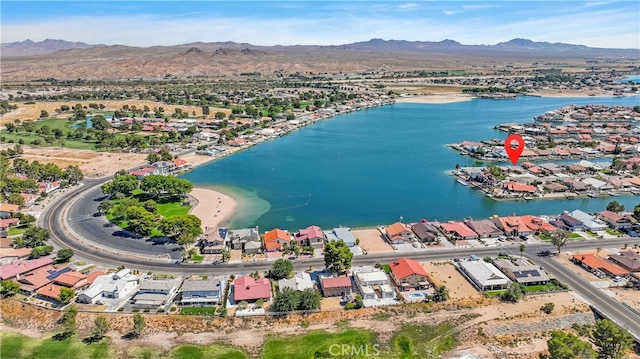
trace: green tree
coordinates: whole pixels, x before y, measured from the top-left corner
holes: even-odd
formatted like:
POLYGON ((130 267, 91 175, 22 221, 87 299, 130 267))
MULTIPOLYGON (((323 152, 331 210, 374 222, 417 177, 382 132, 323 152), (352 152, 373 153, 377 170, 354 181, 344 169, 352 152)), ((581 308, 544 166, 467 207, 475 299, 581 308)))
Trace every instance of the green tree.
POLYGON ((547 314, 551 314, 553 311, 555 307, 555 304, 552 302, 548 302, 541 306, 540 310, 547 314))
POLYGON ((64 249, 60 249, 57 253, 55 260, 59 263, 63 263, 68 261, 73 257, 74 253, 75 252, 71 249, 66 248, 64 249))
POLYGON ((204 117, 205 115, 205 117, 209 115, 210 114, 210 110, 209 106, 202 106, 202 112, 204 117))
POLYGON ((619 202, 615 200, 610 202, 609 202, 606 207, 606 208, 608 211, 617 212, 621 212, 625 210, 625 206, 619 203, 619 202))
POLYGON ((84 176, 82 172, 78 166, 73 166, 69 165, 71 166, 66 167, 64 171, 64 177, 71 185, 75 185, 84 180, 84 176))
POLYGON ((633 340, 630 334, 616 325, 612 321, 605 319, 601 319, 596 321, 595 327, 592 333, 592 341, 595 346, 598 347, 598 359, 622 359, 626 351, 632 348, 633 340))
POLYGON ((76 306, 72 304, 65 309, 63 315, 61 319, 61 323, 63 328, 64 333, 70 335, 74 334, 77 328, 76 319, 78 312, 76 306))
POLYGON ((42 245, 44 246, 39 246, 35 247, 31 250, 30 259, 35 259, 48 255, 52 252, 54 248, 52 246, 48 245, 42 245))
POLYGON ((214 115, 216 120, 223 120, 226 116, 227 115, 223 112, 218 111, 218 112, 214 113, 216 114, 214 115))
POLYGON ((187 214, 185 215, 175 216, 161 219, 159 227, 160 229, 165 235, 177 238, 179 244, 186 248, 190 244, 194 243, 196 239, 202 232, 200 218, 191 214, 187 214))
POLYGON ((286 288, 280 292, 280 293, 274 300, 272 307, 272 311, 277 312, 290 312, 295 310, 298 308, 299 298, 299 293, 289 288, 286 288))
POLYGON ((313 288, 308 288, 299 293, 298 300, 298 310, 316 310, 320 308, 321 301, 322 297, 320 293, 317 289, 313 288))
POLYGON ((131 335, 136 338, 140 337, 146 325, 145 320, 143 316, 139 314, 135 314, 133 318, 133 327, 131 331, 131 335))
POLYGON ((60 303, 65 304, 67 304, 71 302, 71 301, 75 296, 75 290, 71 288, 63 287, 62 287, 60 291, 60 293, 57 299, 60 303))
POLYGON ((566 231, 562 230, 558 230, 552 234, 551 237, 551 242, 558 250, 558 254, 562 253, 561 252, 561 249, 567 242, 570 236, 570 233, 566 231))
POLYGON ((18 193, 11 193, 7 198, 7 202, 11 204, 14 204, 19 206, 23 206, 25 203, 25 199, 18 193))
POLYGON ((47 111, 45 110, 41 110, 40 115, 39 117, 41 118, 45 118, 49 117, 49 115, 47 111))
POLYGON ((149 164, 152 164, 161 161, 161 157, 158 153, 152 152, 150 152, 147 157, 146 159, 149 164))
POLYGON ((274 280, 280 280, 286 278, 290 275, 294 268, 293 264, 288 259, 280 258, 275 261, 272 265, 268 272, 268 277, 274 280))
POLYGON ((344 273, 351 267, 351 263, 353 255, 349 248, 343 241, 339 240, 333 240, 326 243, 325 249, 324 260, 325 266, 330 272, 335 273, 344 273))
POLYGON ((92 127, 97 130, 100 131, 105 131, 112 128, 112 126, 110 122, 105 119, 103 115, 98 114, 98 115, 93 116, 92 123, 92 127))
POLYGON ((22 242, 22 246, 32 248, 44 245, 46 241, 50 238, 51 233, 47 229, 35 226, 31 226, 33 227, 28 227, 21 238, 22 242))
POLYGON ((439 286, 438 286, 434 294, 433 295, 433 301, 436 302, 445 302, 448 297, 448 289, 443 285, 439 286))
POLYGON ((122 193, 128 196, 139 186, 139 182, 136 176, 132 175, 125 174, 116 176, 113 180, 102 185, 102 189, 104 194, 109 194, 122 193))
POLYGON ((149 212, 154 214, 157 212, 158 204, 153 200, 148 200, 143 203, 143 208, 149 212))
POLYGON ((521 260, 523 255, 523 254, 526 248, 526 246, 523 242, 521 245, 520 243, 519 250, 521 254, 521 260))
POLYGON ((109 200, 104 200, 99 204, 97 208, 99 212, 104 213, 108 212, 112 207, 113 209, 113 202, 109 200))
POLYGON ((93 337, 99 340, 103 338, 109 330, 110 326, 110 325, 107 319, 103 316, 98 316, 94 321, 94 327, 92 333, 93 337))
POLYGON ((153 230, 157 225, 157 220, 155 215, 147 211, 143 208, 138 206, 133 206, 126 209, 125 214, 128 219, 128 225, 127 229, 135 233, 145 236, 149 236, 153 230))
POLYGON ((633 210, 633 216, 636 220, 640 221, 640 204, 639 204, 635 206, 633 210))
POLYGON ((18 291, 20 287, 20 286, 17 282, 10 280, 6 279, 8 280, 2 280, 0 283, 0 295, 4 298, 9 297, 15 295, 18 291))
POLYGON ((548 348, 551 358, 556 359, 595 359, 597 355, 595 351, 592 349, 590 344, 582 340, 574 334, 560 331, 554 331, 551 333, 551 337, 547 342, 548 348))
POLYGON ((501 299, 506 302, 517 303, 523 296, 526 291, 525 286, 519 283, 513 282, 509 287, 505 293, 500 296, 501 299))

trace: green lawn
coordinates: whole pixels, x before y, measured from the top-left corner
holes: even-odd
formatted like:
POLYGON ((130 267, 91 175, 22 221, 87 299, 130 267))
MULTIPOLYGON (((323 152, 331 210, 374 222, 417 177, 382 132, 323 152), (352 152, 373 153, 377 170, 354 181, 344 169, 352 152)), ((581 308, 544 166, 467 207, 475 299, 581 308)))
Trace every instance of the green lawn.
POLYGON ((613 230, 609 228, 608 227, 605 231, 609 234, 611 235, 618 236, 622 234, 618 231, 613 230))
POLYGON ((158 203, 157 212, 160 215, 164 217, 169 217, 187 214, 192 206, 183 206, 181 200, 177 200, 179 201, 163 203, 158 203))
POLYGON ((376 334, 370 331, 353 329, 348 329, 343 331, 332 333, 324 331, 313 331, 304 335, 296 336, 289 336, 285 338, 271 338, 266 341, 262 350, 261 358, 269 359, 295 358, 299 359, 325 357, 356 358, 366 358, 363 352, 351 353, 343 357, 341 350, 342 345, 355 348, 370 348, 368 353, 374 353, 374 344, 376 344, 376 334))
POLYGON ((217 308, 215 307, 194 307, 190 308, 182 308, 180 312, 180 314, 185 315, 214 315, 217 308))
POLYGON ((387 264, 382 264, 381 267, 383 271, 387 274, 389 274, 391 271, 390 266, 387 264))
POLYGON ((586 231, 587 234, 592 237, 597 237, 599 236, 595 233, 590 231, 586 231))
POLYGON ((569 238, 574 239, 581 239, 583 238, 580 234, 576 233, 571 233, 569 238))
POLYGON ((25 227, 13 227, 9 228, 8 233, 7 231, 8 236, 12 236, 24 233, 27 230, 28 226, 23 226, 25 227))
POLYGON ((539 238, 544 241, 550 242, 552 240, 552 236, 548 234, 542 234, 538 235, 539 238))
POLYGON ((494 298, 492 297, 497 297, 507 292, 507 290, 496 290, 494 291, 486 291, 485 294, 489 297, 494 298))
POLYGON ((62 341, 53 341, 48 337, 44 339, 33 339, 20 334, 15 334, 3 333, 0 337, 2 344, 0 347, 0 358, 23 359, 82 359, 86 358, 105 359, 116 358, 108 338, 100 342, 87 345, 82 343, 80 339, 75 336, 62 341))
POLYGON ((191 345, 185 344, 175 348, 169 352, 169 358, 174 359, 244 359, 249 357, 246 354, 236 349, 214 344, 215 345, 203 346, 191 345))

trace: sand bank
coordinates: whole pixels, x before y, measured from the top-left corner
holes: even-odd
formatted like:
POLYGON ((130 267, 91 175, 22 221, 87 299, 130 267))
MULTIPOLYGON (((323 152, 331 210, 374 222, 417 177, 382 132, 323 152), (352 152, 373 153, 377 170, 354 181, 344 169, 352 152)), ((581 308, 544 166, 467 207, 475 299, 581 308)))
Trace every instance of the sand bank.
POLYGON ((201 219, 203 231, 207 227, 218 227, 220 223, 231 215, 237 206, 237 201, 228 195, 220 192, 205 188, 199 188, 196 187, 189 193, 200 202, 189 212, 192 214, 197 216, 201 219))
POLYGON ((437 104, 442 104, 460 102, 469 101, 473 99, 473 96, 465 94, 457 94, 438 94, 428 95, 414 96, 400 97, 396 99, 396 103, 414 103, 437 104))

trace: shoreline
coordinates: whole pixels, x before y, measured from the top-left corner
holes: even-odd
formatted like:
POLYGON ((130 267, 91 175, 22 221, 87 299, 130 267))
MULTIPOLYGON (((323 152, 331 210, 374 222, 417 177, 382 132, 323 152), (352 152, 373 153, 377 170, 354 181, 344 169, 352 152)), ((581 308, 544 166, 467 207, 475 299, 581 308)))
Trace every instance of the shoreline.
POLYGON ((238 201, 229 195, 209 188, 196 187, 188 194, 198 200, 198 204, 191 209, 189 213, 201 218, 201 226, 204 232, 208 228, 219 227, 221 223, 230 217, 235 211, 238 206, 238 201))

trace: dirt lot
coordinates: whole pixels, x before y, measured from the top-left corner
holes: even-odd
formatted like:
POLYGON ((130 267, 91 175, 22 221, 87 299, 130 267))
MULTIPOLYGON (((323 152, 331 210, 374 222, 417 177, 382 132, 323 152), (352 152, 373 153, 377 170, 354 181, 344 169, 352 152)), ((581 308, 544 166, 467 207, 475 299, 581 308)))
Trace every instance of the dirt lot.
POLYGON ((365 251, 372 253, 389 252, 393 252, 393 250, 389 244, 384 241, 380 232, 376 229, 364 229, 362 230, 353 230, 352 232, 354 236, 360 240, 360 247, 365 251))
POLYGON ((619 288, 611 288, 609 289, 615 296, 617 300, 624 302, 633 307, 640 310, 640 291, 638 290, 622 288, 618 287, 619 288))
MULTIPOLYGON (((175 108, 180 108, 191 115, 194 110, 197 116, 202 116, 202 108, 198 106, 167 105, 159 102, 136 100, 108 100, 100 101, 96 100, 94 101, 67 101, 45 102, 37 102, 34 104, 25 104, 21 102, 10 103, 17 105, 17 109, 5 114, 0 117, 0 125, 8 122, 12 122, 16 119, 25 120, 35 120, 39 118, 41 110, 47 111, 50 116, 54 116, 61 105, 67 105, 71 107, 78 103, 86 107, 90 103, 105 104, 105 111, 111 111, 121 109, 125 104, 130 107, 135 106, 141 110, 146 104, 152 111, 154 107, 164 107, 164 113, 169 115, 175 112, 175 108)), ((211 110, 211 116, 220 111, 228 114, 231 113, 231 109, 221 109, 217 108, 211 110)), ((63 118, 70 116, 70 114, 63 114, 58 117, 63 118)))
POLYGON ((474 299, 481 299, 485 297, 473 287, 456 269, 453 265, 447 262, 429 262, 423 264, 428 273, 433 277, 437 284, 446 286, 449 291, 449 295, 451 299, 461 299, 465 298, 474 299))
MULTIPOLYGON (((37 160, 42 163, 54 163, 63 168, 72 165, 78 165, 86 177, 100 177, 114 174, 121 169, 126 169, 140 164, 145 162, 146 155, 133 153, 107 152, 100 152, 85 150, 70 149, 55 147, 42 147, 34 148, 27 146, 23 146, 24 151, 23 158, 29 161, 37 160)), ((7 147, 4 144, 0 148, 7 147)))

